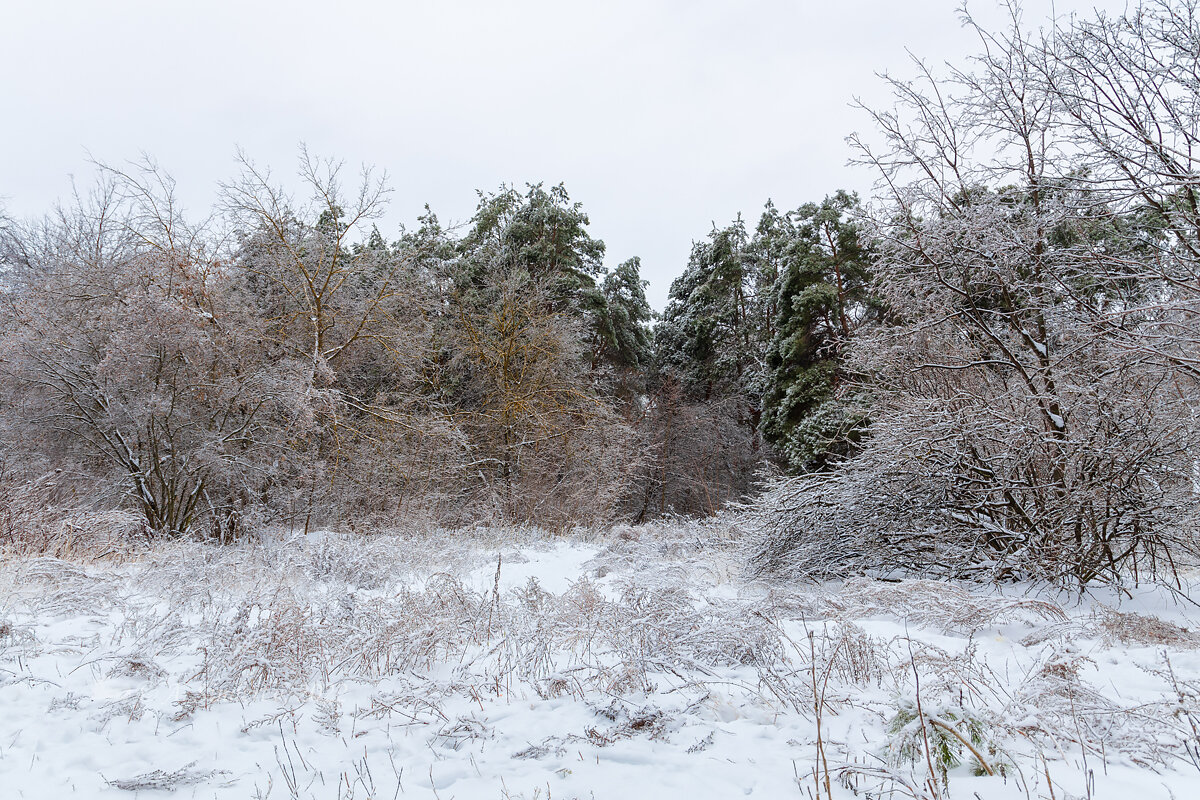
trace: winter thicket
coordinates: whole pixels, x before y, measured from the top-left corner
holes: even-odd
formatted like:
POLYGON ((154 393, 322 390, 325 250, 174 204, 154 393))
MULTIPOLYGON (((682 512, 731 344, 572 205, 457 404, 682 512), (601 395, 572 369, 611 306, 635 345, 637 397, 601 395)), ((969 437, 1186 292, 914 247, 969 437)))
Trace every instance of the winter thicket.
POLYGON ((308 195, 298 199, 286 194, 268 171, 243 158, 241 175, 224 185, 221 206, 204 226, 192 225, 179 214, 172 182, 150 162, 122 170, 103 168, 98 186, 38 222, 5 226, 3 287, 4 479, 18 484, 56 468, 62 503, 135 508, 153 533, 234 536, 246 522, 312 523, 423 518, 454 525, 489 517, 554 526, 608 520, 631 501, 631 481, 643 464, 630 409, 641 401, 633 374, 648 359, 649 311, 635 260, 602 275, 603 244, 586 233, 587 217, 561 187, 484 194, 468 231, 452 235, 429 212, 395 243, 387 243, 372 224, 389 190, 367 172, 346 188, 341 166, 301 153, 300 179, 308 195))
POLYGON ((1193 3, 1152 2, 1119 17, 1062 23, 1042 33, 1028 31, 1015 11, 1010 29, 997 33, 977 28, 981 55, 941 76, 919 65, 916 81, 891 80, 895 106, 869 110, 880 135, 855 137, 862 160, 877 169, 882 190, 868 220, 882 323, 856 337, 845 357, 857 391, 870 396, 870 432, 857 455, 828 472, 777 483, 758 513, 769 534, 759 557, 762 565, 816 573, 897 569, 1041 578, 1067 582, 1120 581, 1140 573, 1168 574, 1196 549, 1196 433, 1200 167, 1200 30, 1193 3))
POLYGON ((871 316, 857 198, 844 193, 784 214, 769 203, 753 236, 738 222, 699 241, 655 328, 637 257, 606 269, 604 243, 589 234, 589 217, 562 186, 482 191, 470 223, 448 231, 430 209, 389 243, 376 226, 390 189, 368 170, 356 176, 301 149, 296 195, 266 168, 244 157, 207 221, 195 224, 181 213, 172 180, 150 160, 118 168, 100 165, 98 183, 39 221, 5 220, 3 291, 3 480, 14 498, 53 486, 51 505, 77 514, 122 509, 139 515, 148 534, 205 534, 225 541, 259 525, 387 524, 414 520, 453 526, 491 519, 557 528, 673 514, 709 514, 746 497, 769 465, 806 469, 845 452, 837 426, 861 427, 854 404, 838 397, 842 349, 851 332, 871 316), (821 425, 803 424, 815 409, 821 425))

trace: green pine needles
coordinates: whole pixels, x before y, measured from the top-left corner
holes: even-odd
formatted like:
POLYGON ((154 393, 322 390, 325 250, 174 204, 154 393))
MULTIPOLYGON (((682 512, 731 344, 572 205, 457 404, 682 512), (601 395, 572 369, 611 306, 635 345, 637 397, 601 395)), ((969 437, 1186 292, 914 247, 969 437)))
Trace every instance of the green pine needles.
POLYGON ((942 707, 933 712, 923 709, 915 699, 905 697, 898 700, 896 713, 890 721, 887 729, 890 739, 887 750, 888 762, 895 767, 904 764, 916 767, 924 761, 944 786, 948 783, 950 771, 962 765, 965 753, 970 760, 970 767, 973 775, 996 775, 1001 769, 996 747, 985 735, 985 722, 968 710, 956 707, 942 707))

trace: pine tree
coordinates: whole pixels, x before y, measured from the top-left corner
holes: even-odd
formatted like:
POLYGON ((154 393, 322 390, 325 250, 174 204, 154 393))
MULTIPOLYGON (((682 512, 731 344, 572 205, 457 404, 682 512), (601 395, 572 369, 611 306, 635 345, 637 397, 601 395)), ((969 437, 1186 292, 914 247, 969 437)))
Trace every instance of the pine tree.
POLYGON ((758 340, 766 345, 773 341, 778 321, 778 300, 777 285, 796 235, 792 214, 780 213, 772 201, 768 199, 754 234, 747 248, 747 260, 754 275, 755 318, 758 340))
POLYGON ((845 346, 857 327, 876 313, 869 292, 869 251, 852 217, 859 204, 855 195, 840 191, 818 204, 806 204, 791 215, 791 241, 781 253, 781 267, 773 295, 777 318, 767 358, 763 427, 765 437, 779 448, 794 470, 821 469, 831 456, 844 452, 861 427, 864 418, 856 403, 835 396, 842 374, 841 356, 845 346))
POLYGON ((661 366, 675 371, 690 396, 703 401, 747 392, 755 376, 754 327, 750 318, 753 278, 746 256, 747 236, 741 216, 724 229, 714 228, 705 241, 694 243, 689 262, 683 274, 673 282, 669 295, 669 302, 654 336, 661 366))
POLYGON ((715 228, 704 241, 695 243, 685 272, 672 284, 669 303, 654 333, 654 363, 651 371, 650 408, 646 428, 655 463, 650 474, 643 513, 655 506, 662 512, 711 513, 727 502, 745 497, 764 458, 759 431, 762 346, 755 293, 756 275, 749 257, 747 234, 740 215, 729 227, 715 228))
POLYGON ((653 315, 645 294, 646 281, 640 278, 640 258, 634 257, 624 262, 606 275, 600 286, 601 303, 596 312, 594 324, 593 368, 603 361, 618 369, 637 370, 648 363, 651 353, 651 332, 648 324, 653 315))
POLYGON ((554 312, 581 314, 594 310, 600 302, 596 279, 603 271, 604 242, 591 236, 587 230, 589 220, 580 203, 571 201, 565 188, 561 184, 546 190, 540 183, 530 185, 524 195, 508 185, 491 194, 482 193, 469 231, 459 244, 460 257, 456 279, 462 300, 468 303, 491 303, 489 288, 511 280, 527 281, 540 287, 554 312))

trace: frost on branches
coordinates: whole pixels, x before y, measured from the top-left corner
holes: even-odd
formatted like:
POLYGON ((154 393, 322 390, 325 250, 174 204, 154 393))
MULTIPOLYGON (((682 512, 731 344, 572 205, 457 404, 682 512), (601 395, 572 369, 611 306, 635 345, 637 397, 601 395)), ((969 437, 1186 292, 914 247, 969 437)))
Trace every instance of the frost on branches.
POLYGON ((828 474, 781 481, 754 514, 764 533, 758 565, 810 574, 898 570, 1038 579, 1081 584, 1174 574, 1177 560, 1194 555, 1197 340, 1197 278, 1200 273, 1200 170, 1195 149, 1200 109, 1179 99, 1196 96, 1200 31, 1192 6, 1149 4, 1116 26, 1105 20, 1062 27, 1048 40, 1027 33, 1015 12, 1011 31, 997 34, 976 27, 983 52, 966 67, 938 77, 923 67, 916 83, 892 80, 895 108, 869 111, 880 131, 880 141, 854 136, 864 162, 877 169, 886 192, 869 216, 881 254, 874 270, 890 319, 852 342, 850 359, 860 387, 875 398, 871 437, 862 454, 828 474))

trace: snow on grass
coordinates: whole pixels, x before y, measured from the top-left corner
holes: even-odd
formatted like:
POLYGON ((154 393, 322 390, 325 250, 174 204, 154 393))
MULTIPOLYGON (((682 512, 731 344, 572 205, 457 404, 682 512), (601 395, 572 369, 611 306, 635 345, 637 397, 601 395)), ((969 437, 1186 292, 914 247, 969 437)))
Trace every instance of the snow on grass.
POLYGON ((448 798, 823 797, 826 771, 835 798, 898 791, 898 796, 1025 797, 1193 797, 1200 792, 1200 640, 1191 628, 1195 609, 1161 589, 1079 600, 962 584, 854 580, 821 586, 775 585, 745 578, 736 530, 713 523, 617 529, 602 535, 566 537, 493 529, 414 536, 322 533, 223 548, 185 543, 155 546, 120 564, 27 557, 0 559, 0 786, 3 797, 448 798))

